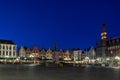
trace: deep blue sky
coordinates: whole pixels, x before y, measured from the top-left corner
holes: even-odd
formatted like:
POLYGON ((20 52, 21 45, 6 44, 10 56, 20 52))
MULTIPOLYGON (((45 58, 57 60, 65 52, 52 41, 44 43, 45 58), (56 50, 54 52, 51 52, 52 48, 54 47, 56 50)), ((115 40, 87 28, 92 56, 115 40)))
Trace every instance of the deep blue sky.
POLYGON ((59 49, 78 48, 84 49, 90 46, 95 46, 96 42, 100 39, 101 27, 104 22, 107 26, 108 37, 113 36, 120 36, 120 1, 118 0, 0 0, 0 39, 4 39, 13 40, 18 46, 24 45, 31 48, 36 44, 37 44, 39 48, 45 47, 46 49, 51 48, 53 48, 54 44, 54 42, 56 42, 59 49))

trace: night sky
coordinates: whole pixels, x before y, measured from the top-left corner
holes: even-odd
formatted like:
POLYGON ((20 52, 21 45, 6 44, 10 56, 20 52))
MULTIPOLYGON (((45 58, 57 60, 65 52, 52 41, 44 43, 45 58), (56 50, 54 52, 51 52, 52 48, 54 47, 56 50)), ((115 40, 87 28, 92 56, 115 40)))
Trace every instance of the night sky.
POLYGON ((102 24, 105 23, 107 27, 108 38, 113 37, 120 36, 120 1, 118 0, 0 0, 0 39, 2 39, 13 40, 18 46, 19 47, 22 45, 32 48, 36 43, 38 46, 40 50, 42 47, 47 48, 45 49, 52 48, 54 47, 54 43, 56 42, 59 49, 64 49, 77 48, 84 49, 94 45, 95 48, 96 43, 100 38, 102 24))

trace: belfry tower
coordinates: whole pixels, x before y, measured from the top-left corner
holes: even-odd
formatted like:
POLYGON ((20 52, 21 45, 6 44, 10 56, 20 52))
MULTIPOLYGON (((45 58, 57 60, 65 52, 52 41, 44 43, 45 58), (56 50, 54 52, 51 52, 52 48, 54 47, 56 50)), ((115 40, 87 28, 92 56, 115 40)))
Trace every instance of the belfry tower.
POLYGON ((102 24, 102 29, 101 36, 101 40, 97 42, 96 47, 96 54, 98 58, 101 58, 101 60, 99 61, 104 62, 105 62, 106 54, 106 44, 107 38, 106 25, 104 24, 102 24))
POLYGON ((106 29, 106 25, 104 24, 103 23, 102 27, 101 40, 106 40, 107 36, 106 38, 107 34, 106 29))
POLYGON ((101 61, 105 62, 106 58, 106 42, 107 38, 106 25, 104 24, 103 23, 102 27, 101 40, 102 44, 101 42, 102 54, 102 58, 103 60, 101 61))

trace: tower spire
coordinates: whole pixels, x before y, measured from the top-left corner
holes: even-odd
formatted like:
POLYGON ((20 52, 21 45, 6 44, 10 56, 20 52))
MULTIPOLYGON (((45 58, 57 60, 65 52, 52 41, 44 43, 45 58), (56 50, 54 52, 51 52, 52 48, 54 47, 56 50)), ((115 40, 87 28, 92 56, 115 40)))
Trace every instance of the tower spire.
POLYGON ((54 51, 57 51, 57 45, 55 41, 54 46, 54 51))
POLYGON ((107 34, 106 29, 106 25, 104 24, 103 23, 102 27, 101 40, 106 40, 107 36, 106 38, 107 34))

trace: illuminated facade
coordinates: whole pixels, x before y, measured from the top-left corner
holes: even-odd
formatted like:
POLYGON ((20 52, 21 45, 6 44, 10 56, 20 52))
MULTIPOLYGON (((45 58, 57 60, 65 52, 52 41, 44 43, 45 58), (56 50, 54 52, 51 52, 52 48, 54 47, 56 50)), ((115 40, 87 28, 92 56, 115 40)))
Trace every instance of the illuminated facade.
POLYGON ((91 60, 92 60, 96 58, 96 52, 94 48, 92 47, 87 51, 86 52, 86 57, 87 57, 91 60))
POLYGON ((70 50, 65 50, 64 53, 64 60, 72 60, 72 57, 71 59, 72 55, 72 53, 71 55, 70 50))
POLYGON ((32 56, 34 56, 34 58, 39 58, 40 54, 39 56, 39 50, 37 45, 35 45, 32 50, 31 53, 32 56))
POLYGON ((107 47, 106 44, 106 37, 107 39, 106 35, 107 35, 106 29, 106 25, 104 24, 103 23, 102 27, 101 40, 97 42, 96 47, 96 51, 97 55, 96 53, 97 57, 104 58, 106 54, 106 52, 105 52, 107 47))
POLYGON ((31 53, 31 52, 29 48, 22 46, 21 47, 18 51, 18 57, 21 59, 25 59, 26 58, 27 59, 31 57, 31 56, 35 56, 32 54, 31 53))
POLYGON ((107 39, 107 43, 106 41, 107 45, 106 56, 111 56, 109 57, 116 56, 120 56, 120 37, 115 37, 117 38, 112 38, 108 40, 107 39))
POLYGON ((107 25, 103 24, 102 27, 101 40, 105 40, 104 41, 107 39, 106 35, 107 37, 106 26, 107 25))
POLYGON ((24 47, 22 45, 21 48, 19 50, 19 57, 24 57, 22 58, 26 57, 26 52, 24 47))
POLYGON ((26 57, 30 57, 32 54, 31 55, 31 51, 28 47, 25 51, 26 51, 26 57))
POLYGON ((63 50, 60 50, 59 53, 59 60, 62 61, 63 61, 64 57, 64 53, 63 50))
POLYGON ((98 60, 104 61, 109 60, 111 57, 111 59, 115 59, 116 55, 118 57, 120 57, 120 37, 118 37, 107 39, 106 34, 107 36, 106 27, 104 23, 102 27, 101 40, 97 42, 96 46, 96 50, 97 58, 102 58, 98 60))
POLYGON ((80 50, 73 50, 73 61, 81 61, 81 59, 82 51, 80 50))
POLYGON ((43 47, 42 50, 40 52, 40 56, 38 56, 42 59, 45 59, 46 55, 46 51, 43 47))
POLYGON ((52 52, 53 51, 49 48, 46 53, 45 57, 47 58, 45 59, 52 59, 53 57, 52 52))
POLYGON ((16 50, 17 45, 12 41, 10 40, 0 40, 0 58, 16 58, 17 57, 16 50))
POLYGON ((96 57, 96 53, 95 48, 91 47, 89 48, 85 51, 85 54, 83 59, 83 63, 95 63, 96 57))

